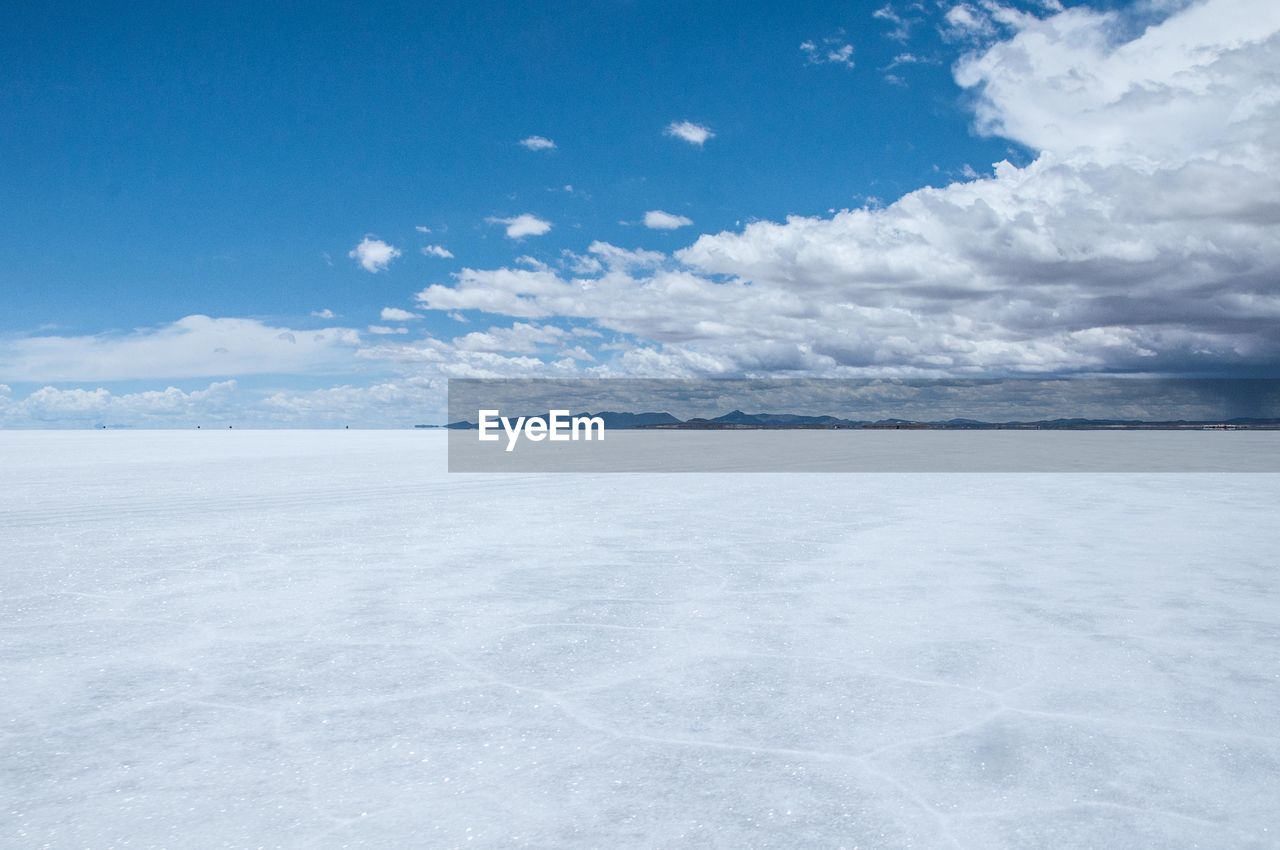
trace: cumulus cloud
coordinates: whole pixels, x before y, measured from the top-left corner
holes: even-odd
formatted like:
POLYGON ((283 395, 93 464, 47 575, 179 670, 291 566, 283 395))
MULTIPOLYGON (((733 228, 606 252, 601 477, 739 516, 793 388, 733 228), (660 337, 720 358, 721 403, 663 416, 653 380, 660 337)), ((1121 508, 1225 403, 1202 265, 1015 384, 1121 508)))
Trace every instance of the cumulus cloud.
POLYGON ((88 426, 99 424, 147 424, 164 426, 180 424, 201 417, 218 418, 232 410, 237 384, 233 379, 210 384, 203 389, 187 391, 171 386, 164 389, 121 394, 99 387, 94 389, 41 387, 19 401, 8 398, 8 388, 0 384, 0 422, 19 425, 88 426))
POLYGON ((363 386, 347 384, 307 390, 246 390, 232 381, 215 382, 203 388, 186 391, 172 386, 159 390, 119 394, 105 388, 83 389, 39 388, 23 399, 7 399, 0 386, 0 424, 23 427, 91 427, 98 424, 155 427, 296 426, 350 425, 404 427, 422 423, 440 424, 445 416, 445 378, 404 375, 363 386))
POLYGON ((403 309, 392 307, 383 307, 380 313, 380 318, 384 321, 411 321, 421 318, 420 315, 403 309))
MULTIPOLYGON (((598 240, 553 262, 524 256, 513 267, 466 269, 417 293, 417 304, 463 320, 462 310, 509 317, 509 322, 448 339, 407 337, 401 328, 378 326, 365 341, 352 329, 296 330, 249 320, 191 317, 161 328, 86 337, 0 337, 0 377, 9 383, 271 373, 353 373, 353 363, 400 376, 372 386, 278 393, 258 405, 280 421, 353 420, 355 410, 403 423, 405 406, 426 410, 434 383, 447 377, 823 375, 880 376, 1127 371, 1170 373, 1275 368, 1280 359, 1280 154, 1273 140, 1280 132, 1280 6, 1261 0, 1206 0, 1173 10, 1149 28, 1120 13, 1074 8, 1037 17, 984 2, 973 5, 1002 35, 972 52, 954 68, 981 131, 1028 147, 1035 155, 1025 166, 1003 162, 950 185, 920 189, 891 202, 704 235, 674 254, 621 248, 598 240)), ((11 418, 44 408, 101 410, 103 389, 57 390, 28 403, 0 387, 0 406, 11 418)), ((520 232, 520 217, 498 220, 513 238, 547 230, 520 232)))
POLYGON ((1264 69, 1275 66, 1280 5, 1259 0, 1212 0, 1187 8, 1134 40, 1115 45, 1112 38, 1121 25, 1118 14, 1074 9, 1045 20, 1022 19, 1017 35, 961 62, 956 71, 957 83, 978 93, 977 122, 981 131, 1015 140, 1035 149, 1103 165, 1123 164, 1170 169, 1194 162, 1261 169, 1268 150, 1258 150, 1274 126, 1280 98, 1280 82, 1264 69))
POLYGON ((325 308, 320 310, 311 312, 310 315, 316 318, 331 319, 336 317, 334 313, 331 309, 325 308))
POLYGON ((687 121, 673 121, 664 130, 665 135, 682 140, 691 144, 701 147, 716 134, 706 126, 687 121))
POLYGON ((582 377, 582 371, 574 349, 564 346, 560 329, 548 324, 514 322, 510 328, 491 327, 487 331, 464 335, 450 342, 431 337, 410 341, 385 340, 380 344, 361 351, 360 356, 403 371, 414 378, 571 377, 582 377))
POLYGON ((993 34, 995 30, 992 20, 986 12, 965 3, 961 3, 950 8, 944 15, 944 26, 942 32, 945 37, 952 39, 968 39, 979 38, 993 34))
MULTIPOLYGON (((1031 147, 1037 156, 1026 166, 998 163, 989 176, 912 192, 887 205, 750 225, 738 232, 705 235, 665 263, 636 267, 463 270, 449 286, 429 286, 418 295, 425 309, 482 310, 530 320, 577 319, 624 335, 628 341, 608 368, 640 374, 729 374, 795 372, 830 374, 954 374, 1112 370, 1179 371, 1280 363, 1280 151, 1273 142, 1280 130, 1280 7, 1265 0, 1206 0, 1142 30, 1119 14, 1078 7, 1042 18, 984 3, 981 13, 1008 35, 957 65, 956 81, 973 94, 978 128, 1031 147)), ((956 26, 982 27, 955 13, 956 26)))
POLYGON ((557 147, 555 142, 548 138, 538 135, 532 135, 521 140, 519 144, 529 150, 534 151, 546 151, 555 149, 557 147))
POLYGON ((558 344, 566 337, 566 332, 556 326, 516 322, 509 328, 491 328, 483 332, 473 332, 452 340, 452 345, 462 351, 499 352, 528 354, 534 352, 541 346, 558 344))
MULTIPOLYGON (((447 340, 430 337, 408 340, 404 328, 372 326, 370 342, 351 349, 343 362, 334 364, 334 373, 352 374, 366 364, 378 374, 399 373, 368 386, 348 384, 313 390, 241 390, 234 381, 220 381, 205 389, 185 390, 172 387, 121 396, 104 387, 66 389, 46 386, 18 400, 7 385, 0 385, 0 426, 88 426, 96 423, 185 427, 197 424, 273 425, 326 424, 401 425, 438 421, 443 412, 444 380, 449 377, 554 376, 573 377, 594 364, 595 355, 580 344, 600 335, 586 326, 568 330, 549 323, 515 321, 509 326, 495 326, 447 340)), ((643 256, 643 252, 615 250, 620 255, 643 256)))
POLYGON ((643 222, 646 227, 651 229, 670 230, 692 225, 693 221, 687 217, 658 210, 652 210, 645 213, 643 222))
POLYGON ((361 242, 348 253, 349 257, 356 260, 362 268, 371 273, 376 273, 386 270, 392 261, 401 255, 401 250, 385 242, 370 235, 363 238, 361 242))
POLYGON ((399 426, 418 424, 443 424, 445 417, 445 380, 441 378, 404 376, 366 386, 346 384, 311 390, 272 392, 254 406, 265 419, 280 424, 348 424, 399 426))
POLYGON ((317 373, 350 366, 351 355, 360 343, 359 333, 342 327, 307 331, 272 326, 254 319, 222 318, 194 315, 166 325, 127 332, 79 336, 48 335, 0 338, 0 375, 11 381, 106 381, 157 378, 168 379, 233 375, 317 373))
MULTIPOLYGON (((666 254, 638 249, 632 250, 624 249, 602 241, 595 241, 589 245, 586 254, 580 254, 567 250, 563 252, 561 267, 579 275, 592 275, 600 273, 607 269, 620 269, 656 267, 666 260, 666 254)), ((548 266, 544 265, 540 267, 545 270, 548 266)))
POLYGON ((513 239, 519 239, 529 236, 542 236, 552 229, 552 223, 529 213, 525 213, 514 217, 508 218, 491 217, 485 220, 491 224, 505 225, 506 236, 513 239))
POLYGON ((424 255, 445 259, 451 259, 455 255, 443 246, 434 244, 422 247, 420 252, 424 255))

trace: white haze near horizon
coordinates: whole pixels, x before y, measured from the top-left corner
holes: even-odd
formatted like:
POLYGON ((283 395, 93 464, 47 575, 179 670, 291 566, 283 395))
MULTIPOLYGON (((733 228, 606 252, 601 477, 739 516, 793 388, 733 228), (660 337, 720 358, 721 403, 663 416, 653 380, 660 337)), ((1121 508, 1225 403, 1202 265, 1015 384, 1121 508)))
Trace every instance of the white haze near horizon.
POLYGON ((845 847, 1264 848, 1280 841, 1280 654, 1275 475, 583 475, 447 476, 442 432, 222 432, 0 432, 0 738, 0 845, 20 847, 304 846, 321 847, 845 847))

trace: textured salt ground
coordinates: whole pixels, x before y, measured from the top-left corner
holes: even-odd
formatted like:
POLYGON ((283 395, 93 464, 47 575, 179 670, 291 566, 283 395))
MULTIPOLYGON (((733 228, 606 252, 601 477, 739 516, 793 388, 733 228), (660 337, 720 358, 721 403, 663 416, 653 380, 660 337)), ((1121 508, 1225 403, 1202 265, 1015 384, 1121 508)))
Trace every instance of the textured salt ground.
POLYGON ((1280 845, 1280 590, 1276 475, 709 475, 447 476, 442 433, 348 432, 0 432, 0 847, 388 847, 392 846, 671 847, 1271 847, 1280 845))

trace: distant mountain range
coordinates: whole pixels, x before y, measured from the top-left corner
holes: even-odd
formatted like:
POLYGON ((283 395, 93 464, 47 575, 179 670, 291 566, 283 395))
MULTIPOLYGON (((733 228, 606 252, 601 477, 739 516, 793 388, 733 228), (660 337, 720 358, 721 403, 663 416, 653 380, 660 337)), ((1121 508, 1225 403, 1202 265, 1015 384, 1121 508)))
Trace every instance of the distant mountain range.
MULTIPOLYGON (((671 427, 683 424, 681 420, 665 412, 651 412, 639 413, 604 411, 597 413, 577 413, 572 416, 587 416, 598 417, 603 420, 606 429, 623 430, 658 427, 671 427)), ((458 421, 442 426, 449 429, 477 429, 479 424, 467 421, 458 421)), ((545 413, 536 415, 546 417, 545 413)))
MULTIPOLYGON (((748 414, 739 409, 714 418, 693 418, 682 420, 666 412, 648 412, 638 413, 609 411, 573 414, 577 416, 594 416, 602 419, 607 430, 840 430, 851 429, 887 430, 1111 430, 1248 429, 1280 430, 1280 419, 1254 418, 1236 418, 1220 420, 1179 420, 1157 421, 1126 419, 1061 418, 1044 420, 992 422, 966 418, 924 421, 894 418, 875 420, 854 420, 825 415, 818 416, 783 413, 748 414)), ((476 429, 478 424, 463 420, 442 426, 449 429, 476 429)))

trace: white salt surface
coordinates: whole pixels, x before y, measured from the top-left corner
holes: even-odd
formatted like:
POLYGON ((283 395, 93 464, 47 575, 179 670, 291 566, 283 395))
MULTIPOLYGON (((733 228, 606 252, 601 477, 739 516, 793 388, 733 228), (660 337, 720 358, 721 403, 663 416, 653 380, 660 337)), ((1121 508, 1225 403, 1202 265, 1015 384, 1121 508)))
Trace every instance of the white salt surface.
POLYGON ((1236 848, 1280 846, 1280 676, 1279 475, 445 475, 442 432, 0 432, 0 847, 709 847, 1236 848))

